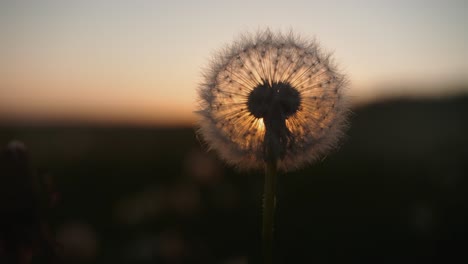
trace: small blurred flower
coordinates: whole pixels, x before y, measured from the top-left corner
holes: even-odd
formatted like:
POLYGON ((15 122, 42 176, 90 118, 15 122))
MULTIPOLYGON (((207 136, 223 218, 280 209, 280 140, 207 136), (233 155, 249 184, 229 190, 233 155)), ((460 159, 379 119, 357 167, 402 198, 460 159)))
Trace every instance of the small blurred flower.
POLYGON ((163 259, 165 263, 183 263, 183 259, 186 257, 188 249, 187 243, 183 236, 183 234, 176 230, 165 230, 159 235, 158 239, 157 254, 163 259))
POLYGON ((91 226, 87 224, 79 222, 69 222, 58 228, 57 233, 57 239, 61 247, 62 254, 64 258, 72 260, 89 261, 94 260, 96 257, 98 252, 99 246, 97 234, 91 226))
POLYGON ((222 176, 222 172, 220 167, 220 163, 212 156, 207 153, 203 152, 199 150, 191 150, 187 155, 185 159, 185 166, 188 174, 193 178, 199 183, 203 185, 215 185, 219 181, 222 176))
POLYGON ((204 80, 199 89, 200 105, 199 112, 199 132, 212 148, 216 150, 226 162, 236 165, 241 168, 261 168, 266 160, 278 160, 278 169, 287 170, 299 167, 320 157, 335 146, 345 126, 346 107, 342 95, 343 89, 347 83, 346 78, 337 71, 329 56, 322 53, 316 42, 301 39, 292 33, 287 35, 266 30, 253 35, 245 35, 237 42, 229 46, 217 55, 204 73, 204 80))

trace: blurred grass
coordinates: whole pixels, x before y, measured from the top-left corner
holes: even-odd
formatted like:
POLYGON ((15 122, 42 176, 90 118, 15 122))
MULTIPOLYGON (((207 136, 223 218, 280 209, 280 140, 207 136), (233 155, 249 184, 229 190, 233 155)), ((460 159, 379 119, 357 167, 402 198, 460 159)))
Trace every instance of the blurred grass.
MULTIPOLYGON (((59 125, 35 126, 4 124, 0 126, 0 142, 3 146, 11 139, 21 140, 29 147, 34 167, 53 176, 61 196, 59 205, 51 212, 50 221, 64 247, 70 263, 246 263, 256 263, 260 249, 260 214, 262 175, 254 172, 240 173, 222 164, 213 153, 205 153, 192 128, 59 125)), ((323 162, 280 177, 276 254, 279 263, 361 263, 366 262, 389 263, 415 262, 449 263, 448 258, 458 257, 462 262, 468 258, 463 247, 468 243, 468 144, 468 97, 456 97, 442 100, 400 100, 388 101, 355 109, 348 134, 340 149, 326 157, 323 162)))

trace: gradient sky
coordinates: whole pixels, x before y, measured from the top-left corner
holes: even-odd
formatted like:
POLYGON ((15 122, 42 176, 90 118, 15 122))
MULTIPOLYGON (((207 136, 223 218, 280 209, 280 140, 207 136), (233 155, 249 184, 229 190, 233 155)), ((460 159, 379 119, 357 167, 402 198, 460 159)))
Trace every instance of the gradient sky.
POLYGON ((196 88, 201 79, 201 70, 214 52, 243 32, 256 30, 267 26, 274 30, 292 30, 304 36, 317 38, 326 51, 333 51, 335 59, 351 81, 350 95, 354 101, 363 101, 386 94, 403 92, 387 88, 411 84, 411 94, 433 93, 433 87, 445 88, 454 83, 468 83, 468 4, 467 0, 453 1, 314 1, 260 1, 246 0, 230 1, 210 0, 188 1, 90 1, 35 1, 1 0, 0 8, 0 117, 14 119, 38 119, 112 121, 165 123, 191 122, 196 104, 196 88))

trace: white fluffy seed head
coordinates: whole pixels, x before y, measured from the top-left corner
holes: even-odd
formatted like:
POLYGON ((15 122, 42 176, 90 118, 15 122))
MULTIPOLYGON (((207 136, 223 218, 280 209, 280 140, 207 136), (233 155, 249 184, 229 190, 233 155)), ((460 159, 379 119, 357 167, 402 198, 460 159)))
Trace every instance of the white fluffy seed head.
POLYGON ((335 147, 346 126, 347 107, 343 95, 343 91, 347 84, 345 76, 339 73, 331 61, 330 55, 322 53, 315 41, 301 39, 293 33, 285 34, 265 30, 254 34, 242 35, 240 40, 228 46, 216 55, 203 74, 204 79, 199 88, 198 131, 211 148, 217 151, 226 162, 242 169, 262 168, 270 152, 274 152, 280 170, 289 170, 298 168, 319 158, 335 147))

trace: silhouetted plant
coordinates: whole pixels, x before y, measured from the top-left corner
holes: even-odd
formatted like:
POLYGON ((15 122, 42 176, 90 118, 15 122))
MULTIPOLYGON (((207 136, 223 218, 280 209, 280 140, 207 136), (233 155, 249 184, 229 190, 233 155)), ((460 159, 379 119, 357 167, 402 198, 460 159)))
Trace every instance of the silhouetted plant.
POLYGON ((343 91, 347 83, 346 78, 340 74, 332 62, 329 54, 323 54, 315 41, 305 40, 292 33, 286 35, 265 30, 253 35, 243 35, 240 40, 228 46, 216 55, 204 73, 204 80, 199 89, 200 106, 198 111, 199 119, 199 132, 212 149, 216 150, 225 161, 242 169, 266 168, 264 198, 263 242, 265 263, 271 263, 275 202, 276 174, 278 169, 285 171, 298 168, 316 160, 335 147, 346 124, 347 107, 343 97, 343 91))
POLYGON ((46 187, 51 185, 40 181, 31 167, 29 155, 27 150, 24 144, 18 141, 12 141, 5 148, 0 151, 0 263, 18 263, 22 264, 31 263, 56 263, 56 246, 53 238, 46 221, 46 213, 51 201, 46 187))

